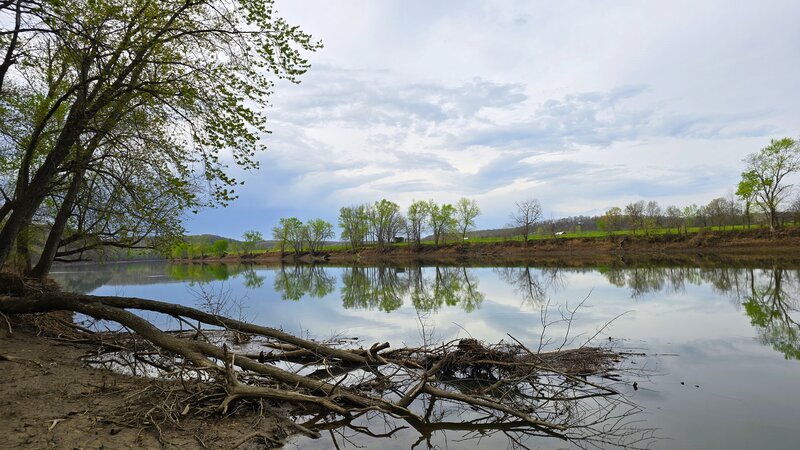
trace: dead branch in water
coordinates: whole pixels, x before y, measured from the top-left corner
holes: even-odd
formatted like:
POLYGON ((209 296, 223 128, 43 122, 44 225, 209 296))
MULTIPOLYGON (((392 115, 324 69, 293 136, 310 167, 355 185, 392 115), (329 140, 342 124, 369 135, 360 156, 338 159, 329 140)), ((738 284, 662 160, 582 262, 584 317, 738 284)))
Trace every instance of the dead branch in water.
MULTIPOLYGON (((418 443, 429 442, 433 433, 442 430, 459 430, 479 437, 495 431, 507 435, 513 446, 523 446, 522 439, 531 436, 547 436, 575 442, 585 439, 622 445, 639 442, 645 437, 631 432, 627 418, 637 407, 626 403, 614 388, 594 382, 588 378, 613 373, 622 356, 610 350, 594 347, 534 353, 518 341, 488 345, 471 338, 413 348, 389 349, 389 343, 376 343, 368 349, 353 349, 304 339, 273 328, 255 325, 180 305, 137 298, 94 296, 43 292, 37 295, 0 298, 0 312, 7 314, 26 314, 56 311, 69 311, 122 325, 124 331, 102 332, 77 326, 62 326, 60 336, 96 344, 98 350, 93 362, 137 374, 181 380, 183 392, 148 392, 147 399, 162 398, 156 406, 151 402, 129 415, 156 427, 178 425, 182 416, 226 414, 249 409, 294 417, 295 429, 308 436, 318 437, 321 430, 347 429, 373 436, 385 436, 410 427, 420 433, 418 443), (189 329, 178 332, 163 331, 131 310, 164 313, 189 329), (374 433, 366 420, 380 414, 393 423, 388 433, 374 433), (233 345, 235 340, 248 343, 244 347, 233 345), (446 419, 456 413, 460 420, 446 419)), ((131 398, 132 411, 136 410, 136 399, 131 398)))

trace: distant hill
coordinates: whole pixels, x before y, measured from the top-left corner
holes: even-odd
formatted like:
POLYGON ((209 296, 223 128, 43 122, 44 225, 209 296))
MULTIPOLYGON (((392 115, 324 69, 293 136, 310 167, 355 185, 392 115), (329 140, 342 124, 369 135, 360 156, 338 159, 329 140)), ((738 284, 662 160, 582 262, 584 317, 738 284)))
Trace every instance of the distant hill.
MULTIPOLYGON (((190 244, 197 244, 204 243, 209 245, 218 240, 225 240, 232 244, 239 245, 244 241, 213 234, 201 234, 199 235, 186 235, 184 240, 190 244)), ((266 250, 274 248, 278 242, 274 240, 261 240, 256 245, 256 249, 262 250, 266 250)))
MULTIPOLYGON (((475 230, 467 232, 467 237, 475 239, 476 238, 505 237, 511 237, 519 234, 518 229, 514 228, 504 228, 498 229, 475 230)), ((427 241, 433 241, 433 235, 427 235, 420 240, 427 241)), ((460 236, 460 233, 457 234, 460 236)))

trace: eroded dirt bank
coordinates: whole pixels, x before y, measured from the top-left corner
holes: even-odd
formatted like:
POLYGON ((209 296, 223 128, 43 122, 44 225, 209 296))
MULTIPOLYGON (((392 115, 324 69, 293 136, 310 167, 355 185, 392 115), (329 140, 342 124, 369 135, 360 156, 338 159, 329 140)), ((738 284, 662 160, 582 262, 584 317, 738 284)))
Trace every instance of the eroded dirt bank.
POLYGON ((470 265, 487 265, 529 262, 539 264, 595 265, 599 264, 665 262, 680 263, 696 263, 705 261, 730 260, 758 262, 775 261, 800 262, 800 229, 793 228, 773 233, 764 229, 736 231, 708 231, 686 235, 681 234, 622 236, 613 236, 605 238, 556 238, 531 241, 527 244, 514 241, 483 244, 477 243, 461 245, 450 244, 437 248, 427 244, 415 252, 407 246, 390 247, 383 250, 367 248, 356 251, 335 251, 316 256, 269 253, 248 257, 233 256, 184 259, 179 262, 215 262, 273 264, 284 262, 323 262, 355 264, 391 264, 415 262, 424 263, 456 263, 470 265))
POLYGON ((241 442, 239 449, 268 448, 272 446, 259 445, 257 439, 242 440, 255 432, 264 433, 273 442, 281 442, 287 434, 286 428, 268 417, 221 417, 217 420, 194 418, 189 410, 178 427, 162 423, 159 430, 157 413, 152 411, 153 421, 150 425, 137 424, 134 416, 148 413, 142 407, 148 404, 169 401, 168 397, 159 395, 153 380, 128 376, 86 366, 80 359, 92 348, 73 342, 65 342, 37 335, 37 329, 17 323, 9 324, 0 316, 0 425, 1 447, 11 449, 91 449, 196 448, 229 449, 241 442), (9 325, 14 332, 9 335, 9 325))

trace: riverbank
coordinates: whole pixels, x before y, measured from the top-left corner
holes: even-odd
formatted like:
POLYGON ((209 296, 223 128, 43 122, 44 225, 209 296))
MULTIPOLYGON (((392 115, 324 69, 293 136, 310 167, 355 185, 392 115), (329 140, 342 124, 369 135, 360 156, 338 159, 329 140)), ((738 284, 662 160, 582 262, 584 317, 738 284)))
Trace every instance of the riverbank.
MULTIPOLYGON (((389 342, 377 342, 367 349, 343 344, 354 337, 321 342, 302 338, 274 328, 229 319, 186 306, 131 297, 92 296, 47 291, 0 298, 0 311, 9 329, 0 333, 0 391, 3 395, 0 426, 7 445, 14 448, 280 448, 291 431, 318 440, 328 431, 333 444, 325 448, 338 448, 336 429, 379 439, 393 434, 375 434, 362 422, 350 423, 367 411, 383 414, 375 428, 398 422, 397 429, 419 434, 418 443, 435 431, 476 431, 483 437, 513 431, 524 436, 548 436, 579 442, 606 418, 593 422, 573 422, 570 416, 556 413, 563 404, 582 408, 584 398, 603 398, 598 411, 613 409, 627 400, 601 379, 618 380, 633 373, 620 362, 627 357, 607 344, 564 347, 534 353, 519 341, 489 344, 470 337, 410 347, 392 347, 389 342), (171 315, 183 323, 197 319, 197 330, 162 331, 127 308, 171 315), (471 428, 420 411, 421 396, 439 404, 449 414, 474 410, 471 428), (121 331, 94 331, 72 321, 73 312, 119 323, 121 331), (90 361, 116 371, 138 374, 139 378, 87 367, 90 361), (490 382, 505 395, 487 396, 485 386, 490 382), (287 366, 301 363, 314 371, 303 373, 287 366), (367 367, 381 379, 357 374, 367 367), (209 323, 223 325, 227 330, 210 330, 209 323), (532 398, 524 393, 535 390, 542 398, 532 398)), ((629 429, 612 425, 603 429, 609 440, 627 438, 629 429)))
POLYGON ((486 264, 534 262, 538 264, 556 263, 585 264, 611 264, 617 262, 686 262, 707 259, 732 259, 752 261, 777 261, 800 262, 800 228, 792 228, 775 232, 764 229, 725 231, 705 231, 689 234, 631 235, 626 236, 553 238, 532 240, 526 244, 520 241, 512 241, 485 243, 449 244, 436 247, 432 245, 424 245, 415 251, 407 245, 393 245, 381 250, 371 247, 356 250, 328 250, 315 256, 307 253, 299 255, 270 252, 253 255, 232 255, 174 260, 187 263, 207 263, 211 262, 273 264, 301 262, 325 262, 343 264, 453 263, 468 264, 486 264))
POLYGON ((63 323, 71 323, 71 313, 50 313, 25 316, 9 316, 9 323, 1 319, 0 338, 0 433, 3 437, 3 447, 26 449, 61 448, 103 449, 114 448, 161 448, 168 447, 221 449, 232 448, 241 442, 239 449, 265 448, 252 439, 242 442, 243 438, 257 432, 271 442, 281 442, 291 432, 276 419, 266 415, 254 419, 252 415, 221 415, 213 420, 196 416, 192 410, 177 418, 162 416, 158 404, 176 401, 175 397, 181 385, 176 382, 124 375, 107 370, 88 367, 82 358, 97 351, 97 347, 66 338, 70 331, 63 323))

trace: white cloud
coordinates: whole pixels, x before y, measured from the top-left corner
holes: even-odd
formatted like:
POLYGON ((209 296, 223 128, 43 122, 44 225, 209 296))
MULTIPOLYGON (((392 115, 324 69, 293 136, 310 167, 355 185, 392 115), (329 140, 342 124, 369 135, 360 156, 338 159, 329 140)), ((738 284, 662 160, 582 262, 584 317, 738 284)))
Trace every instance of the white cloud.
POLYGON ((430 3, 278 0, 278 12, 325 42, 325 48, 310 57, 312 68, 299 85, 278 83, 269 116, 273 133, 265 138, 269 151, 261 156, 262 170, 257 174, 243 174, 246 181, 241 200, 224 212, 212 212, 190 224, 190 231, 239 233, 244 224, 219 225, 218 217, 238 218, 250 228, 268 229, 280 216, 323 217, 335 223, 339 206, 388 198, 405 205, 413 199, 428 198, 451 202, 463 195, 478 199, 484 211, 479 227, 503 226, 516 199, 538 196, 550 214, 589 214, 638 198, 654 199, 666 204, 704 203, 727 192, 737 182, 743 157, 779 136, 797 134, 799 95, 795 86, 800 72, 800 30, 794 24, 800 5, 790 2, 515 2, 459 1, 430 3))

